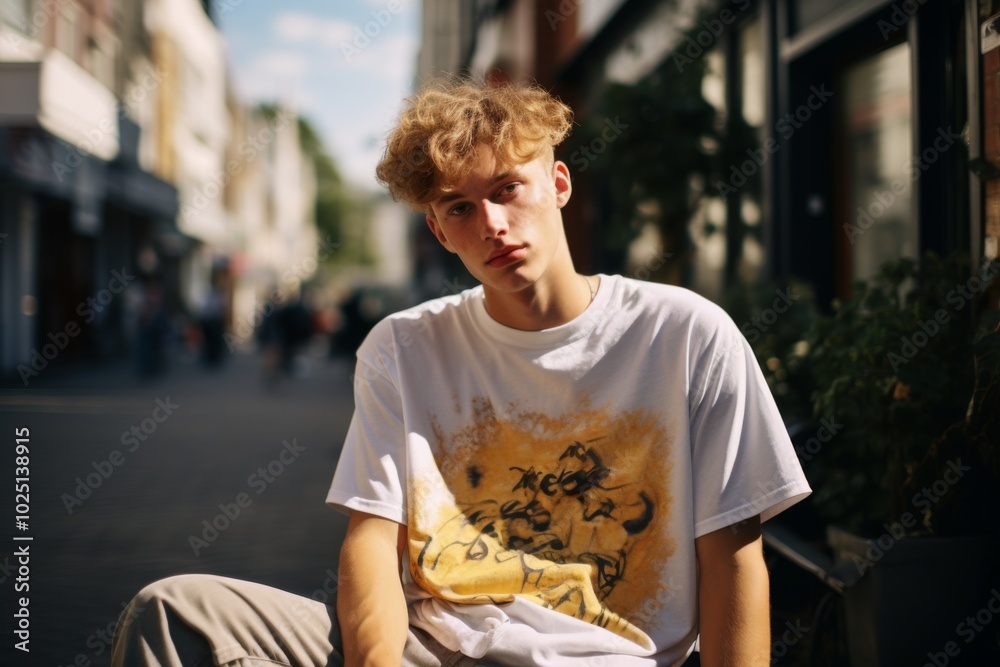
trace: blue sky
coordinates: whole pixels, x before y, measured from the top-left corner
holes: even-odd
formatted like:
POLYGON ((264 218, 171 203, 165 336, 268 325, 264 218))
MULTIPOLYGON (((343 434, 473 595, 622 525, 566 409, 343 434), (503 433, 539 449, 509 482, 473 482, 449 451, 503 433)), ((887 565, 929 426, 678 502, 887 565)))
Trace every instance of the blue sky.
POLYGON ((219 15, 219 24, 227 43, 229 61, 236 83, 237 95, 246 102, 282 100, 292 105, 316 125, 347 181, 372 190, 378 189, 373 171, 381 152, 384 138, 400 109, 402 99, 411 92, 419 40, 419 0, 355 0, 350 2, 310 0, 245 0, 219 15), (361 48, 357 32, 367 29, 369 42, 361 48), (389 4, 402 10, 396 15, 388 11, 389 4))

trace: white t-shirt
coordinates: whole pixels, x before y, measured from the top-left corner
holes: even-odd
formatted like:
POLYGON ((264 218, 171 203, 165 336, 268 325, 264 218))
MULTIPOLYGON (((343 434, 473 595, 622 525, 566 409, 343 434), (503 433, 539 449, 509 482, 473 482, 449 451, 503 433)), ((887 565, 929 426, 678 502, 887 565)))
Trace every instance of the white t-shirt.
POLYGON ((356 409, 326 502, 407 524, 409 572, 405 587, 411 624, 423 628, 449 649, 505 665, 674 665, 690 654, 698 632, 695 538, 759 514, 764 521, 806 496, 810 491, 779 414, 749 346, 728 315, 716 305, 685 289, 604 275, 594 301, 579 317, 559 327, 533 332, 511 329, 493 320, 486 311, 481 287, 419 305, 380 321, 360 348, 354 381, 356 409))

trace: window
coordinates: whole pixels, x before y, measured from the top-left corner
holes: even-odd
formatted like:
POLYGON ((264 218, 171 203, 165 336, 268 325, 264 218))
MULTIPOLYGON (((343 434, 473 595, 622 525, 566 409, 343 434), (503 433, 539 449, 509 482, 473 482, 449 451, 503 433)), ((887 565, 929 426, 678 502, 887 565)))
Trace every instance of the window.
POLYGON ((717 124, 727 148, 723 181, 707 186, 696 179, 691 187, 703 195, 689 229, 696 251, 693 264, 691 287, 710 298, 719 298, 736 282, 752 282, 759 278, 764 260, 762 237, 761 173, 767 168, 766 159, 751 159, 750 155, 767 155, 759 150, 765 139, 765 56, 760 15, 736 26, 725 42, 705 54, 705 68, 701 84, 702 97, 716 110, 717 124))
POLYGON ((874 275, 884 262, 905 256, 917 258, 919 250, 919 228, 914 213, 913 180, 921 173, 912 167, 912 125, 910 48, 905 42, 857 63, 846 71, 842 88, 845 92, 841 120, 845 133, 844 182, 847 186, 848 207, 841 225, 848 241, 842 263, 846 261, 850 268, 846 273, 852 281, 866 279, 874 275))
MULTIPOLYGON (((719 299, 725 290, 724 277, 726 258, 726 235, 727 225, 725 201, 716 188, 706 183, 699 175, 691 178, 691 189, 702 194, 699 205, 689 224, 690 237, 695 248, 689 287, 710 299, 719 299)), ((705 54, 705 68, 701 84, 701 95, 716 111, 716 123, 719 128, 724 126, 727 112, 726 103, 727 74, 724 53, 721 47, 716 47, 705 54)), ((711 150, 717 150, 717 146, 711 146, 711 150)))
MULTIPOLYGON (((760 14, 740 27, 738 32, 740 68, 740 90, 743 122, 757 137, 756 149, 765 143, 765 55, 760 14)), ((764 259, 762 228, 762 190, 760 178, 749 179, 742 191, 739 206, 738 218, 739 230, 733 244, 738 248, 739 257, 734 258, 736 278, 749 282, 759 279, 764 259)), ((768 168, 767 164, 760 164, 759 173, 768 168)))

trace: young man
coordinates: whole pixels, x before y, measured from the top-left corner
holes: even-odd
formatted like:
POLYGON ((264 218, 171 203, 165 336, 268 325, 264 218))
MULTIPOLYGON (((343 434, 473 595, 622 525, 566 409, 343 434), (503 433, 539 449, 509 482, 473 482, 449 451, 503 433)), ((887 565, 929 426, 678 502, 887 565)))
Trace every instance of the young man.
POLYGON ((404 111, 377 172, 394 196, 424 210, 431 231, 448 251, 457 254, 481 287, 423 304, 382 321, 359 349, 355 386, 356 412, 327 501, 353 511, 342 553, 338 611, 348 663, 398 664, 411 625, 466 656, 509 665, 672 665, 684 661, 700 632, 702 665, 767 665, 770 660, 768 578, 761 551, 760 523, 809 494, 806 481, 752 352, 733 323, 718 307, 686 290, 616 277, 577 274, 567 246, 561 213, 573 191, 568 167, 553 154, 572 126, 569 108, 533 87, 452 86, 424 91, 404 111))
POLYGON ((702 665, 751 667, 770 664, 768 578, 761 551, 760 523, 809 494, 808 485, 749 346, 723 310, 687 290, 611 276, 577 274, 568 250, 561 214, 573 191, 568 167, 553 154, 571 128, 571 110, 537 87, 450 85, 421 92, 405 108, 377 172, 394 196, 424 211, 429 228, 483 285, 391 316, 377 325, 358 350, 354 415, 327 501, 352 513, 341 555, 336 615, 321 604, 254 584, 215 577, 174 577, 145 588, 123 615, 126 637, 115 647, 115 664, 188 664, 209 655, 219 664, 234 660, 325 665, 391 665, 678 665, 687 658, 699 636, 702 665))

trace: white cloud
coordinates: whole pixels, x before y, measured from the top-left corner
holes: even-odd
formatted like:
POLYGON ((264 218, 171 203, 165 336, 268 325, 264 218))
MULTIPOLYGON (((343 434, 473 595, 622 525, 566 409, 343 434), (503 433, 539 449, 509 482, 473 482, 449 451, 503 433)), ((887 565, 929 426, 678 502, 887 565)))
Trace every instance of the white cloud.
POLYGON ((383 79, 398 88, 407 88, 414 74, 418 41, 414 35, 397 34, 385 36, 376 36, 367 47, 353 54, 349 62, 344 58, 344 62, 349 68, 365 72, 383 79))
POLYGON ((301 54, 284 51, 271 51, 262 54, 256 58, 253 69, 269 74, 285 77, 297 78, 302 76, 309 67, 309 60, 301 54))
POLYGON ((246 55, 236 67, 241 97, 257 100, 279 99, 309 115, 324 132, 329 147, 347 181, 370 190, 379 190, 374 178, 374 167, 381 155, 386 133, 395 121, 399 105, 412 84, 418 45, 417 17, 420 3, 415 0, 404 0, 401 11, 386 19, 389 0, 363 0, 364 4, 349 11, 342 8, 349 3, 329 3, 331 9, 323 11, 301 7, 299 0, 281 0, 260 32, 242 45, 246 55))
POLYGON ((312 17, 305 14, 294 12, 286 12, 276 16, 272 22, 272 29, 282 40, 298 43, 310 41, 315 38, 315 23, 312 17))
MULTIPOLYGON (((362 25, 355 25, 341 19, 331 19, 300 12, 282 12, 272 21, 271 29, 282 40, 296 44, 317 43, 335 53, 326 64, 334 69, 360 71, 398 85, 407 86, 412 75, 418 43, 415 35, 396 33, 388 22, 384 27, 373 19, 362 25)), ((399 15, 391 15, 390 21, 399 20, 399 15)), ((375 0, 370 6, 382 8, 375 0)))
POLYGON ((310 61, 304 56, 290 51, 271 51, 262 53, 252 60, 247 67, 238 68, 236 72, 238 87, 242 97, 251 100, 267 100, 280 99, 290 103, 298 102, 300 107, 308 102, 300 89, 300 85, 310 66, 310 61))
POLYGON ((330 48, 339 47, 340 42, 349 41, 353 38, 353 26, 347 22, 339 19, 328 19, 299 12, 283 12, 275 17, 271 25, 273 32, 280 38, 286 41, 294 43, 318 42, 330 48))

